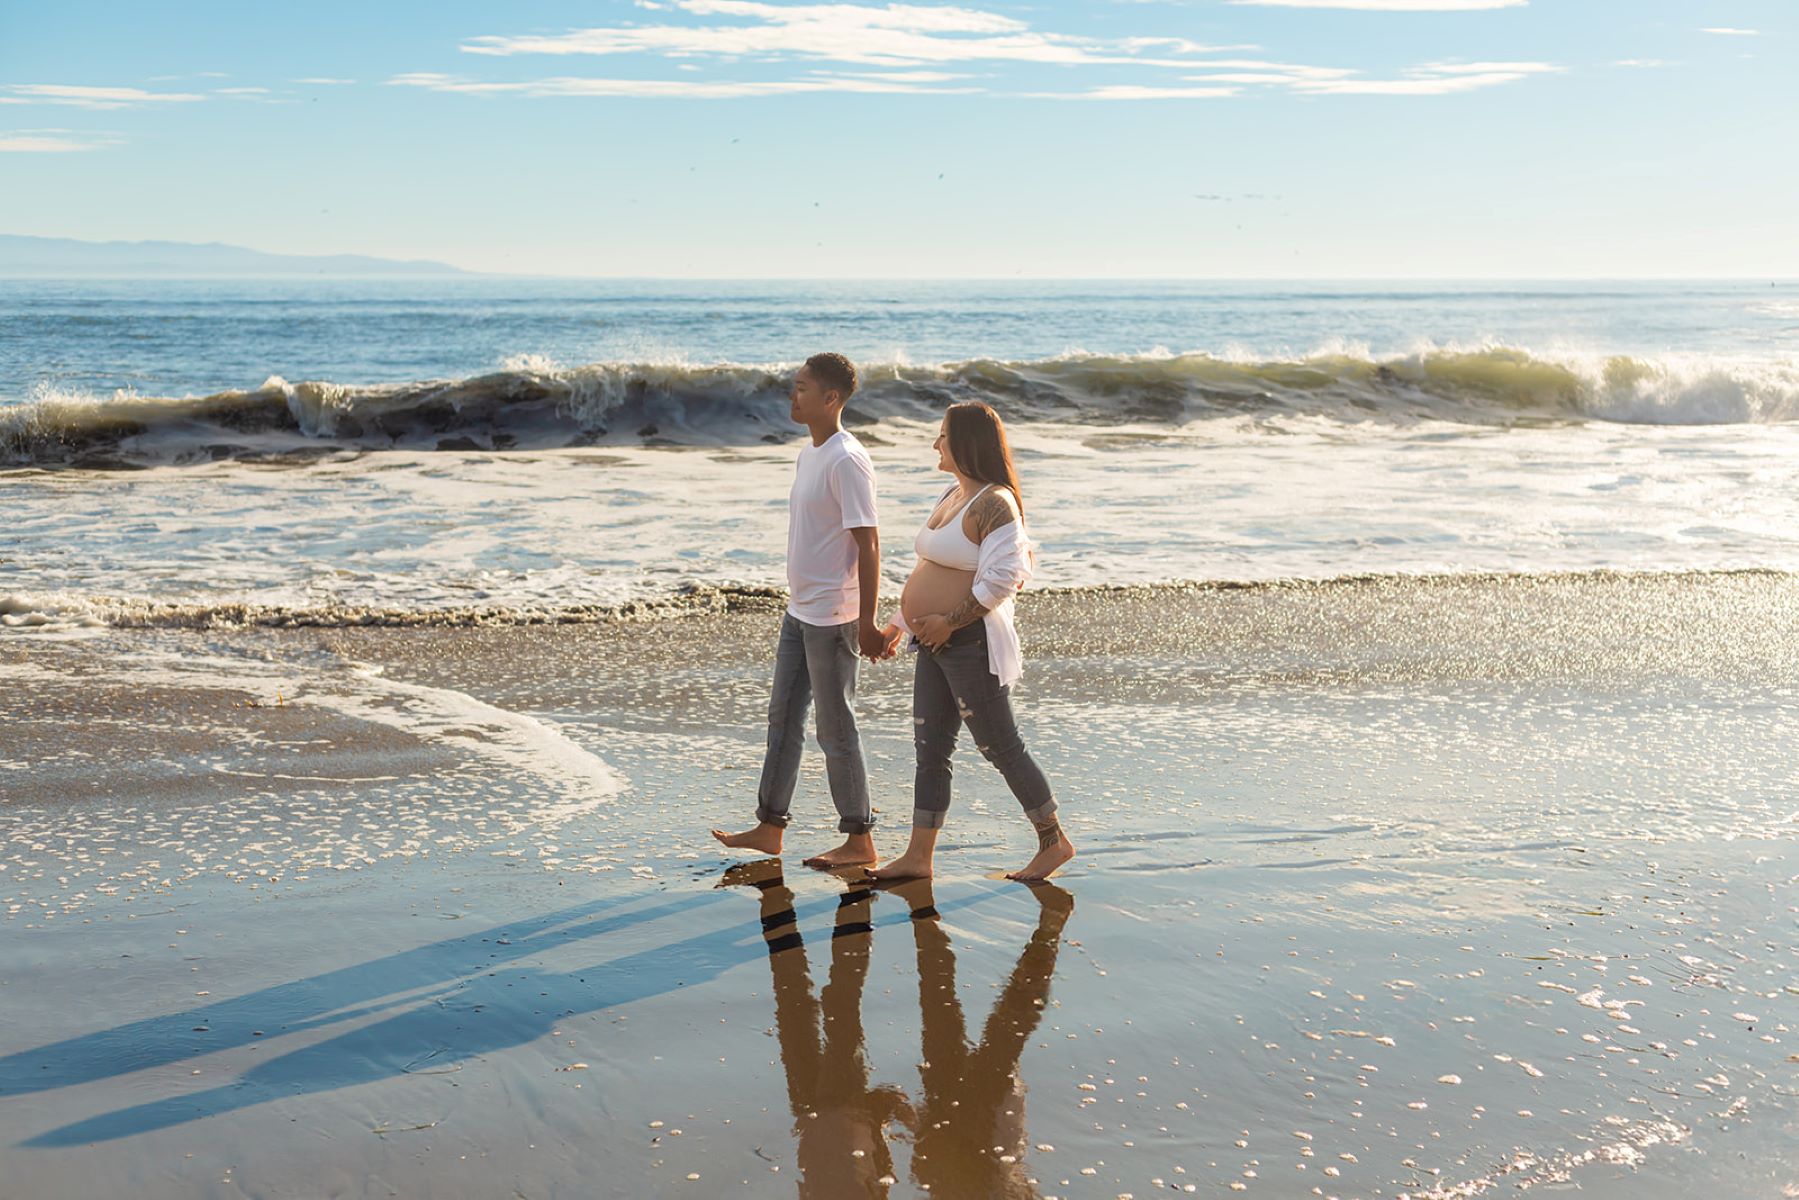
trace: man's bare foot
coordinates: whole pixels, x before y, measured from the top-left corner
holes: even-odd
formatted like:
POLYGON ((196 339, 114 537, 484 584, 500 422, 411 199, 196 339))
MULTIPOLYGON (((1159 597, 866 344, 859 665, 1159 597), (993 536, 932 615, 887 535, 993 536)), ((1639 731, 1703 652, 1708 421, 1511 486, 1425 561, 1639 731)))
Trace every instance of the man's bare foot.
POLYGON ((869 869, 869 877, 878 881, 931 878, 933 871, 933 861, 930 855, 917 853, 911 849, 881 867, 869 869))
POLYGON ((1066 836, 1062 836, 1054 843, 1041 849, 1023 869, 1010 873, 1006 877, 1012 880, 1026 882, 1045 880, 1074 857, 1076 852, 1072 843, 1066 836))
POLYGON ((782 849, 783 831, 780 826, 762 822, 752 829, 741 833, 732 834, 718 829, 711 830, 712 836, 727 848, 753 850, 768 855, 779 855, 782 849))
POLYGON ((841 846, 803 860, 804 865, 817 868, 830 868, 865 864, 874 862, 878 858, 871 834, 847 835, 845 842, 841 846))

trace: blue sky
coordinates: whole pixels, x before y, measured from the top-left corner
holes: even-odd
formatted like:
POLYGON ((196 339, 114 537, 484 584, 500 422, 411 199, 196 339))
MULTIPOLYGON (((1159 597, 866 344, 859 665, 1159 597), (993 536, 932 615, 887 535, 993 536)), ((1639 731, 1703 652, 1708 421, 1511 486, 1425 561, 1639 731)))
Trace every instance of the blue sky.
POLYGON ((1799 5, 1792 0, 1241 0, 795 4, 756 0, 244 4, 56 1, 0 9, 0 232, 110 239, 221 240, 274 251, 438 258, 478 270, 624 276, 1479 277, 1799 276, 1799 5))

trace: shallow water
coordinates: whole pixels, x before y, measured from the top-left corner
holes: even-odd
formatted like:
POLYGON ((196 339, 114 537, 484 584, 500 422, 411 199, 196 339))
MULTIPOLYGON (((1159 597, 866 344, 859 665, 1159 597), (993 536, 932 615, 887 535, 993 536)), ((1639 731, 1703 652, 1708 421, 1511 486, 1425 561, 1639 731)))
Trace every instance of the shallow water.
MULTIPOLYGON (((747 814, 759 759, 768 614, 573 628, 117 633, 15 653, 6 670, 77 676, 94 710, 38 718, 34 752, 164 749, 192 781, 232 771, 238 794, 163 795, 154 773, 121 765, 88 795, 77 772, 5 804, 9 1022, 0 1057, 0 1127, 13 1177, 43 1191, 188 1195, 374 1194, 388 1180, 417 1195, 689 1194, 1146 1196, 1174 1188, 1270 1195, 1461 1195, 1566 1181, 1598 1196, 1774 1195, 1799 1184, 1792 1056, 1799 981, 1793 905, 1799 604, 1790 577, 1405 581, 1039 598, 1023 615, 1031 663, 1019 705, 1083 854, 1050 892, 994 880, 1031 842, 999 780, 966 748, 931 922, 919 894, 876 892, 793 867, 781 892, 731 874, 702 829, 747 814), (507 825, 566 794, 568 762, 527 720, 598 757, 625 790, 615 799, 507 825), (212 734, 184 748, 127 708, 112 729, 92 720, 133 695, 212 734), (388 812, 417 812, 417 828, 388 829, 388 812), (115 650, 148 639, 161 657, 115 650)), ((891 825, 908 796, 907 676, 895 665, 866 670, 861 708, 876 793, 891 825)), ((831 838, 820 763, 808 756, 791 843, 802 850, 831 838)))

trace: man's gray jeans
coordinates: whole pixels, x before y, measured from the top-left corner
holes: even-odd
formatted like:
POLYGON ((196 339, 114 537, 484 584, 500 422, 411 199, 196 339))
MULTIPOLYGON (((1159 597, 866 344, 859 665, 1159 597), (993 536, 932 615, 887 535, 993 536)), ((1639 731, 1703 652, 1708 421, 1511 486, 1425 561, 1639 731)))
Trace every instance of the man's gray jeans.
POLYGON ((839 815, 839 830, 847 834, 867 834, 874 826, 865 765, 853 711, 858 666, 857 623, 814 627, 786 613, 780 629, 770 705, 766 755, 758 793, 757 820, 785 828, 802 756, 807 707, 815 707, 818 742, 825 755, 830 790, 839 815))

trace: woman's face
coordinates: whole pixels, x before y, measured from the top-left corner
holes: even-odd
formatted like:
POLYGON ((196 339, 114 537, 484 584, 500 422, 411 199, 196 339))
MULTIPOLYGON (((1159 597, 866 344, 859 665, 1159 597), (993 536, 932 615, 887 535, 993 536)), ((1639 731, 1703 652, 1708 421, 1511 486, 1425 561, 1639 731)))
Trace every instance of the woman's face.
POLYGON ((940 425, 937 436, 933 443, 933 448, 938 452, 938 470, 954 473, 955 468, 950 452, 947 431, 947 416, 940 425))

